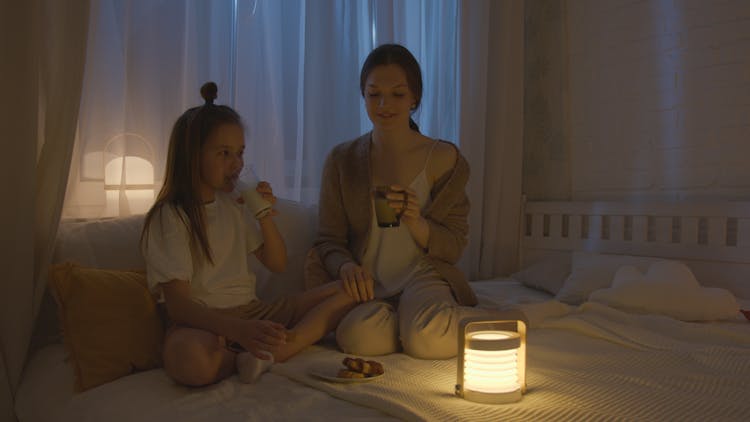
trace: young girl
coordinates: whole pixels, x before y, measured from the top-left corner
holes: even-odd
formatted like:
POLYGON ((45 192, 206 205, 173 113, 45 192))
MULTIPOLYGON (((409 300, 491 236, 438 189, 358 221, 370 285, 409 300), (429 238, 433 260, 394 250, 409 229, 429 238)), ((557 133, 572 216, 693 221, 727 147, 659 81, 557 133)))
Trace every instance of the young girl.
MULTIPOLYGON (((337 284, 330 283, 293 298, 286 298, 270 303, 260 301, 255 294, 255 276, 247 267, 246 254, 253 253, 261 263, 274 272, 284 271, 286 263, 286 248, 272 217, 278 213, 274 210, 256 222, 230 194, 234 189, 242 169, 245 144, 243 126, 239 115, 230 107, 212 104, 218 90, 214 83, 207 83, 200 90, 206 104, 188 110, 176 121, 171 134, 164 185, 145 220, 141 241, 146 264, 149 287, 163 297, 170 322, 165 338, 163 354, 165 371, 176 381, 191 386, 199 386, 219 381, 238 371, 242 382, 252 382, 274 361, 283 362, 333 329, 344 314, 355 304, 337 284)), ((268 183, 261 182, 256 189, 272 204, 276 200, 268 183)))
MULTIPOLYGON (((492 317, 500 315, 491 311, 473 308, 477 300, 465 277, 455 266, 467 242, 469 203, 464 189, 470 173, 468 164, 454 144, 430 138, 421 134, 411 115, 419 106, 423 95, 420 66, 407 48, 394 44, 378 46, 369 54, 361 69, 360 89, 373 130, 356 139, 336 146, 327 158, 321 183, 319 236, 314 249, 331 279, 341 279, 348 294, 360 304, 343 319, 337 329, 337 342, 344 352, 362 355, 376 355, 396 352, 401 349, 415 358, 444 359, 456 356, 458 323, 463 317, 477 316, 492 317), (389 206, 401 214, 399 227, 381 228, 377 223, 372 198, 373 187, 389 185, 389 206)), ((503 317, 514 316, 506 312, 503 317)))

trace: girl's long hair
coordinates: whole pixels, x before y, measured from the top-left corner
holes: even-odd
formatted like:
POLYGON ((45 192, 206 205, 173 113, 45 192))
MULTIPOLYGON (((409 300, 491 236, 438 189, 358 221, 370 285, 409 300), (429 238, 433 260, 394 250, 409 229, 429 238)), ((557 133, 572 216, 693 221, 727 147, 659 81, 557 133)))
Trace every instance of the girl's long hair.
POLYGON ((153 218, 158 214, 160 219, 163 207, 171 207, 180 218, 190 234, 190 247, 193 258, 198 260, 205 258, 213 265, 213 259, 205 225, 204 209, 200 196, 200 185, 201 177, 200 168, 202 148, 211 134, 221 125, 228 124, 243 126, 242 121, 238 113, 228 106, 213 104, 218 89, 215 83, 209 82, 201 86, 201 95, 205 101, 204 105, 188 109, 176 121, 171 130, 164 182, 154 204, 146 215, 140 241, 143 248, 147 247, 147 233, 153 218))

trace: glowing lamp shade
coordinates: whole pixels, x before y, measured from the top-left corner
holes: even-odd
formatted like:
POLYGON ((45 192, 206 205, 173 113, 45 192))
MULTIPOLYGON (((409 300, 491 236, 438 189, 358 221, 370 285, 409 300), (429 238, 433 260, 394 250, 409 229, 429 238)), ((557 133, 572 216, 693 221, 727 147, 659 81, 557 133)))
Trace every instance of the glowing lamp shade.
POLYGON ((456 395, 475 402, 495 404, 518 402, 526 390, 525 374, 526 346, 526 325, 521 321, 493 320, 480 320, 473 319, 462 321, 459 334, 459 347, 458 351, 456 395))
POLYGON ((138 134, 126 132, 117 134, 107 142, 104 152, 104 190, 106 194, 106 216, 124 216, 147 213, 153 203, 155 190, 154 180, 153 153, 150 145, 146 138, 138 134))
POLYGON ((153 167, 151 163, 141 157, 124 156, 115 158, 108 163, 105 168, 105 183, 104 187, 107 197, 107 206, 120 210, 114 214, 122 216, 147 213, 154 200, 154 182, 153 167))

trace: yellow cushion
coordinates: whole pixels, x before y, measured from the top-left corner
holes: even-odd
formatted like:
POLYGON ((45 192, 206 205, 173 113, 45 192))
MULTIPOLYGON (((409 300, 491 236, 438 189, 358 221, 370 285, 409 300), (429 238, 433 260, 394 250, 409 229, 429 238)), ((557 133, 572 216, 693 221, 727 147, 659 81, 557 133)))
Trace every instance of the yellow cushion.
POLYGON ((81 392, 140 370, 155 368, 161 365, 161 352, 164 330, 162 321, 157 311, 156 303, 147 288, 146 278, 143 272, 108 270, 86 268, 70 263, 52 266, 50 273, 50 287, 59 307, 59 317, 65 345, 75 374, 75 391, 81 392))

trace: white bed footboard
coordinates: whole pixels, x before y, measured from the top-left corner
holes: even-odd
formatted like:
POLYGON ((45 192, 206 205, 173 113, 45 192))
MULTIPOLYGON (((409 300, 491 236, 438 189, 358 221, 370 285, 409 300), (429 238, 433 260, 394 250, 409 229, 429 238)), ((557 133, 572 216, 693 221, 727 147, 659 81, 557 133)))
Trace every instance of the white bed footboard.
POLYGON ((711 203, 673 202, 525 202, 523 211, 520 258, 522 267, 547 255, 579 251, 659 257, 682 260, 691 267, 700 281, 707 285, 728 288, 743 298, 750 298, 750 202, 715 202, 711 203))

